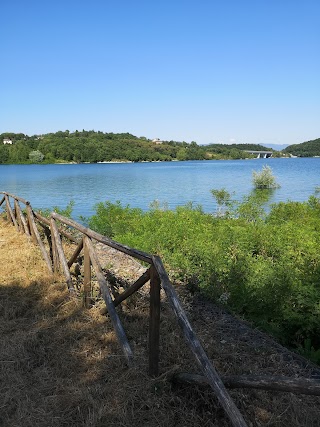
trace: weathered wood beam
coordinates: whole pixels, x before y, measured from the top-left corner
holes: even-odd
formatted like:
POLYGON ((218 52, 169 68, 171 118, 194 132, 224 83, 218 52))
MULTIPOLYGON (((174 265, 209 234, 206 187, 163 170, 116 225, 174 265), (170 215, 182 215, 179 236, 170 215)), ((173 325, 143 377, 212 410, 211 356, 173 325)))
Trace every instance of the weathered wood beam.
MULTIPOLYGON (((304 379, 300 379, 285 377, 249 375, 242 375, 240 376, 220 376, 225 386, 229 388, 250 388, 294 393, 299 394, 315 395, 320 396, 320 380, 304 379)), ((204 386, 209 386, 207 378, 202 375, 186 373, 181 373, 173 375, 172 380, 174 383, 181 384, 186 384, 204 386)))
POLYGON ((19 219, 20 217, 20 221, 21 231, 23 232, 28 236, 30 237, 30 232, 28 227, 27 222, 19 204, 18 200, 16 200, 16 208, 19 219))
POLYGON ((28 223, 28 228, 29 228, 33 243, 36 244, 38 243, 37 237, 35 233, 34 226, 34 224, 36 228, 35 220, 34 222, 33 212, 31 207, 29 203, 26 207, 28 223))
POLYGON ((46 236, 47 241, 49 246, 49 252, 51 260, 53 260, 53 255, 52 251, 53 251, 52 247, 52 243, 51 232, 50 226, 47 226, 47 225, 40 222, 39 223, 40 225, 43 229, 46 236))
POLYGON ((0 207, 5 201, 5 197, 4 195, 0 202, 0 207))
POLYGON ((86 235, 106 245, 114 248, 133 257, 141 260, 151 264, 152 260, 151 256, 148 254, 121 244, 112 240, 107 237, 100 234, 90 229, 85 227, 78 223, 68 218, 62 216, 56 213, 52 213, 52 217, 60 221, 65 224, 70 226, 76 229, 86 235))
POLYGON ((229 394, 216 370, 206 354, 191 326, 184 310, 180 302, 177 294, 171 283, 159 256, 153 256, 153 262, 161 281, 161 285, 165 292, 168 298, 168 300, 177 318, 186 340, 201 370, 206 377, 211 387, 215 393, 221 405, 225 411, 234 427, 243 427, 247 425, 240 412, 229 394))
POLYGON ((127 289, 115 298, 113 302, 114 306, 116 307, 126 299, 137 291, 146 283, 150 280, 150 269, 147 269, 139 279, 127 289))
POLYGON ((51 261, 48 254, 42 241, 34 218, 32 209, 30 205, 27 205, 27 211, 30 229, 31 229, 31 234, 35 243, 38 243, 44 259, 50 272, 53 273, 53 271, 51 261))
POLYGON ((150 268, 150 302, 149 325, 149 376, 157 376, 159 373, 159 350, 160 328, 160 279, 156 269, 153 265, 150 268))
POLYGON ((75 291, 70 272, 66 259, 63 249, 63 248, 58 228, 54 219, 55 218, 51 218, 50 222, 51 230, 51 234, 54 239, 55 244, 58 255, 66 280, 66 281, 69 291, 75 291))
POLYGON ((11 206, 9 198, 7 194, 5 194, 6 206, 7 214, 9 221, 10 219, 18 232, 19 230, 19 226, 17 222, 11 206))
POLYGON ((68 267, 70 268, 76 260, 81 251, 82 251, 83 247, 83 237, 80 242, 78 244, 77 249, 76 247, 75 251, 71 257, 68 262, 68 267))
POLYGON ((84 307, 89 308, 91 304, 91 264, 89 250, 87 244, 85 244, 84 247, 84 279, 83 283, 84 295, 84 307))
POLYGON ((23 231, 23 226, 21 222, 21 218, 19 213, 19 209, 18 202, 15 198, 14 201, 14 213, 18 226, 19 232, 22 233, 23 231))
MULTIPOLYGON (((75 243, 78 243, 78 239, 73 236, 71 234, 64 230, 60 227, 58 227, 59 233, 67 238, 71 241, 75 243)), ((50 226, 50 220, 46 218, 37 212, 34 212, 34 215, 40 223, 42 222, 47 225, 50 226)))
POLYGON ((125 356, 127 363, 129 366, 132 364, 133 354, 121 322, 119 317, 114 307, 110 291, 102 269, 100 264, 92 242, 89 237, 85 236, 84 239, 84 243, 88 249, 92 265, 95 271, 96 276, 99 283, 102 295, 107 307, 110 318, 113 325, 119 342, 121 346, 125 356))
POLYGON ((59 255, 57 247, 56 241, 53 230, 51 225, 50 224, 51 240, 51 253, 53 269, 54 273, 59 273, 60 271, 60 264, 59 255))
POLYGON ((31 203, 29 203, 29 202, 22 198, 14 195, 10 193, 5 192, 1 192, 2 194, 6 194, 14 199, 15 199, 22 202, 22 203, 26 205, 31 203))

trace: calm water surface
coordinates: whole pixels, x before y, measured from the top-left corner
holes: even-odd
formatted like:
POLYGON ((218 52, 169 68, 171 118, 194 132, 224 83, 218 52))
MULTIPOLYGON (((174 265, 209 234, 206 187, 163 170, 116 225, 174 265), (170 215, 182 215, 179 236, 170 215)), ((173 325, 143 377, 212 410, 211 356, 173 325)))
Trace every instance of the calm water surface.
POLYGON ((0 190, 9 192, 29 200, 34 208, 50 208, 54 206, 65 207, 71 199, 75 202, 73 217, 88 216, 94 213, 94 205, 98 202, 108 200, 114 202, 118 200, 125 204, 147 210, 152 201, 166 202, 170 209, 191 201, 197 204, 201 204, 205 211, 214 212, 216 203, 210 193, 210 189, 224 189, 235 193, 234 198, 239 200, 252 190, 252 171, 261 169, 263 165, 270 165, 281 187, 275 191, 271 201, 275 202, 288 200, 305 201, 313 193, 316 186, 320 186, 320 158, 294 158, 292 159, 262 159, 227 161, 196 161, 149 163, 50 165, 0 165, 0 190))

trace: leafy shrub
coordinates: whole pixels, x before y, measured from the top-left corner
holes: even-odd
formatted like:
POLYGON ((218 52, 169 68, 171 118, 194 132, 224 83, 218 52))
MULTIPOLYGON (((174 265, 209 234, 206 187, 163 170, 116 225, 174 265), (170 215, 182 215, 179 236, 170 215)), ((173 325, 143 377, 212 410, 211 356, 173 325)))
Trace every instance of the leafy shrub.
POLYGON ((66 206, 65 208, 62 208, 55 206, 52 208, 43 209, 39 210, 39 213, 43 216, 49 218, 51 214, 53 211, 59 214, 68 218, 71 218, 72 213, 75 202, 72 199, 66 206))
POLYGON ((266 165, 265 164, 260 172, 256 171, 253 171, 252 178, 254 186, 254 188, 259 189, 272 189, 279 188, 279 184, 278 184, 270 166, 266 165))
POLYGON ((220 189, 211 189, 210 191, 213 196, 215 199, 218 206, 217 212, 217 216, 229 216, 231 213, 234 203, 231 198, 231 194, 225 189, 224 188, 220 189))
POLYGON ((34 150, 29 153, 29 158, 32 163, 41 163, 44 159, 44 154, 38 150, 34 150))
POLYGON ((211 299, 225 304, 236 313, 251 321, 257 326, 274 334, 282 343, 297 348, 303 348, 305 340, 310 340, 310 347, 315 355, 320 347, 320 232, 320 222, 319 207, 309 202, 303 203, 290 202, 273 205, 269 213, 261 215, 261 207, 266 199, 257 193, 249 196, 237 209, 239 215, 232 217, 219 217, 203 213, 200 208, 189 205, 178 208, 174 211, 168 210, 161 210, 154 205, 152 210, 147 212, 107 202, 97 205, 97 211, 88 224, 99 232, 107 232, 115 239, 132 247, 160 255, 171 272, 172 276, 190 285, 192 289, 198 289, 211 299))

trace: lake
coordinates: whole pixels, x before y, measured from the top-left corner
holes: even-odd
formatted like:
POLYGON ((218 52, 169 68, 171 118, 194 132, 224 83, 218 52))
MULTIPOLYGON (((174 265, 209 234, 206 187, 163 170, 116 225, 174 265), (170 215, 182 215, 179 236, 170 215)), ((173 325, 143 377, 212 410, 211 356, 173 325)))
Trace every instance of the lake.
POLYGON ((313 194, 316 186, 320 186, 320 158, 300 158, 244 160, 167 162, 151 163, 80 164, 32 165, 0 165, 0 190, 9 192, 29 200, 34 208, 50 208, 57 206, 64 208, 72 199, 75 203, 72 217, 89 216, 94 213, 94 206, 97 202, 109 200, 113 202, 117 201, 147 210, 152 201, 157 200, 161 203, 167 203, 170 210, 191 201, 202 206, 206 212, 214 212, 216 207, 215 201, 210 193, 210 189, 224 189, 234 194, 234 199, 239 200, 252 191, 252 172, 261 170, 262 166, 269 164, 281 187, 274 192, 271 202, 292 200, 297 201, 305 201, 313 194))

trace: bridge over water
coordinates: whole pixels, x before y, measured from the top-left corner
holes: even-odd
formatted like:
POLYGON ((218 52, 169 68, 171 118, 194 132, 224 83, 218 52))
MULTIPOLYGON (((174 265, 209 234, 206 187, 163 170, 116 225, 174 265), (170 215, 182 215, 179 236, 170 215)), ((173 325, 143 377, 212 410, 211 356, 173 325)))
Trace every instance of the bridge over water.
POLYGON ((257 156, 257 158, 267 158, 272 157, 272 151, 263 151, 247 150, 243 150, 246 152, 257 156))

